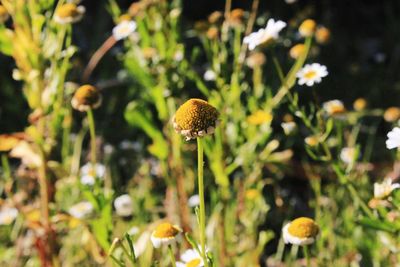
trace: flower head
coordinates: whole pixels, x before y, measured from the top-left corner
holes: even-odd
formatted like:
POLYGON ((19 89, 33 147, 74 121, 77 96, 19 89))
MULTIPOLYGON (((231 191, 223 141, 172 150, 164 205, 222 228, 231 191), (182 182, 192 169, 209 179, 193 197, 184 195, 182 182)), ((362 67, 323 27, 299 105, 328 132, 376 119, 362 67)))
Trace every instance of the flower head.
POLYGON ((383 117, 384 117, 385 121, 390 122, 395 122, 400 119, 400 108, 396 107, 389 107, 389 108, 385 110, 383 117))
POLYGON ((18 211, 16 208, 10 207, 4 207, 0 212, 0 225, 9 225, 15 220, 18 215, 18 211))
POLYGON ((295 45, 290 49, 289 54, 291 58, 296 59, 300 57, 304 52, 305 48, 305 45, 303 44, 297 44, 295 45))
POLYGON ((331 100, 323 103, 322 107, 326 114, 330 116, 341 114, 345 112, 346 112, 346 110, 342 101, 335 99, 336 100, 331 100))
POLYGON ((356 159, 357 153, 357 149, 353 147, 345 147, 341 150, 340 154, 340 158, 344 163, 349 164, 353 163, 356 159))
POLYGON ((389 149, 400 148, 400 128, 398 127, 394 127, 387 135, 388 139, 386 141, 386 147, 389 149))
POLYGON ((188 202, 189 207, 193 207, 191 208, 199 206, 200 202, 200 198, 198 194, 194 194, 196 195, 191 195, 193 196, 189 197, 188 202))
POLYGON ((307 19, 303 21, 299 27, 299 32, 301 36, 306 37, 312 36, 314 34, 316 27, 316 23, 314 20, 310 19, 307 19))
POLYGON ((71 104, 73 108, 82 112, 87 111, 90 109, 94 109, 99 107, 101 103, 102 99, 101 95, 98 89, 95 87, 91 85, 84 85, 80 87, 79 87, 75 93, 72 99, 71 104))
POLYGON ((181 261, 176 262, 176 266, 179 267, 202 267, 204 266, 204 262, 200 254, 194 249, 187 249, 181 256, 181 261))
POLYGON ((264 44, 270 41, 278 39, 279 35, 279 33, 282 29, 286 27, 286 23, 282 21, 278 20, 276 22, 273 18, 269 19, 265 28, 260 30, 256 32, 254 32, 247 36, 243 40, 245 44, 248 44, 249 50, 253 50, 258 46, 262 44, 264 44))
POLYGON ((284 226, 283 231, 283 238, 285 243, 288 244, 288 243, 296 245, 305 245, 312 244, 315 240, 315 239, 319 232, 319 228, 315 221, 309 218, 305 217, 301 217, 292 221, 284 226))
POLYGON ((400 184, 398 183, 392 183, 392 179, 391 178, 387 178, 381 183, 374 183, 374 198, 379 199, 383 199, 389 196, 393 190, 400 188, 400 184))
POLYGON ((92 163, 88 163, 84 165, 83 165, 80 170, 81 178, 80 180, 82 184, 87 185, 94 185, 96 179, 103 179, 105 174, 106 169, 104 165, 99 163, 95 163, 94 167, 92 163))
POLYGON ((158 225, 151 235, 151 239, 152 243, 155 248, 159 248, 162 245, 167 245, 172 243, 176 240, 177 236, 183 231, 177 226, 166 222, 158 225))
POLYGON ((114 37, 117 41, 120 40, 124 39, 128 37, 135 31, 137 26, 135 22, 131 20, 123 20, 117 25, 113 28, 112 32, 114 37))
POLYGON ((132 215, 133 209, 133 205, 131 197, 127 194, 125 194, 118 197, 114 200, 114 205, 117 215, 124 217, 126 217, 132 215))
POLYGON ((308 86, 312 86, 317 83, 320 83, 322 80, 322 78, 328 75, 327 67, 318 63, 314 63, 312 64, 307 64, 300 70, 298 72, 296 76, 299 78, 298 83, 299 85, 303 85, 305 84, 308 86))
POLYGON ((73 23, 77 22, 81 20, 85 12, 85 7, 83 6, 78 6, 72 3, 66 3, 61 6, 55 11, 54 18, 55 21, 60 24, 66 24, 73 23))
POLYGON ((266 63, 266 58, 264 54, 265 53, 257 52, 253 52, 247 57, 246 61, 246 65, 250 68, 255 69, 256 67, 260 67, 266 63))
POLYGON ((320 142, 320 136, 316 135, 312 135, 307 137, 304 139, 305 142, 308 146, 313 147, 317 146, 320 142))
POLYGON ((93 205, 89 202, 85 201, 76 204, 70 207, 70 208, 68 211, 69 214, 74 217, 78 219, 81 219, 85 217, 90 214, 93 210, 93 205))
POLYGON ((323 44, 327 44, 325 43, 329 42, 331 34, 329 29, 323 26, 322 27, 318 27, 315 33, 315 38, 318 43, 323 44))
POLYGON ((354 110, 358 111, 362 111, 363 110, 367 107, 368 103, 367 103, 366 99, 362 98, 358 98, 354 101, 353 106, 354 110))
POLYGON ((285 134, 288 135, 292 134, 296 129, 297 127, 296 123, 292 121, 288 122, 285 122, 281 123, 281 127, 282 127, 285 134))
POLYGON ((186 137, 186 140, 188 140, 207 135, 212 134, 219 122, 218 118, 220 113, 212 106, 205 101, 200 99, 193 98, 187 101, 182 105, 178 109, 175 114, 173 118, 173 125, 175 130, 179 133, 186 137))
POLYGON ((262 110, 259 110, 247 117, 247 122, 252 125, 261 125, 266 123, 270 123, 272 121, 273 117, 271 114, 262 110))
POLYGON ((0 23, 2 23, 6 22, 9 18, 10 15, 9 14, 6 8, 2 5, 0 5, 0 23))

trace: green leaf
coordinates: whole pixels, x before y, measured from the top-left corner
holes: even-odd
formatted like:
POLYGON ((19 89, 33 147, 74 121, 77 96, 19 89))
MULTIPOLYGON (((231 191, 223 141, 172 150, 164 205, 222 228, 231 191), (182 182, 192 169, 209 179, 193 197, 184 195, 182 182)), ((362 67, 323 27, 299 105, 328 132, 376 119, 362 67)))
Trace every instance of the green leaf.
POLYGON ((391 233, 397 233, 395 232, 399 230, 399 227, 395 224, 389 222, 383 221, 381 221, 377 219, 373 219, 365 217, 359 220, 358 219, 358 223, 369 228, 373 229, 380 230, 391 233))
POLYGON ((1 25, 0 28, 0 52, 8 56, 10 56, 14 53, 13 52, 12 31, 4 27, 4 25, 1 25))

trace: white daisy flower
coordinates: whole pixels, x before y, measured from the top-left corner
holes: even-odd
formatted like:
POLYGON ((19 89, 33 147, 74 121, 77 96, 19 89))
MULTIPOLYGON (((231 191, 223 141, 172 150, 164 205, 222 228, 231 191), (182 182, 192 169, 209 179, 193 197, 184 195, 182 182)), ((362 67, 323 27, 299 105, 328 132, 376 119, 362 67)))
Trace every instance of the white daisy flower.
POLYGON ((138 227, 134 226, 130 228, 127 232, 130 236, 133 236, 138 234, 140 230, 138 227))
POLYGON ((385 178, 383 182, 381 183, 374 183, 374 198, 381 199, 383 199, 389 196, 393 190, 400 188, 400 184, 398 183, 392 183, 392 179, 390 178, 385 178))
POLYGON ((80 172, 81 176, 80 180, 82 184, 91 186, 95 184, 96 177, 98 179, 103 179, 106 171, 106 167, 102 164, 98 163, 97 162, 93 168, 93 163, 87 163, 81 167, 80 172))
POLYGON ((19 213, 17 209, 12 207, 4 207, 0 212, 0 225, 9 225, 17 218, 18 214, 19 213))
POLYGON ((353 147, 345 147, 341 150, 340 154, 340 158, 344 163, 348 164, 352 164, 356 159, 357 150, 353 147))
POLYGON ((341 114, 345 112, 346 110, 344 105, 342 101, 335 99, 336 100, 331 100, 323 103, 322 106, 322 107, 326 114, 330 116, 335 115, 341 114))
POLYGON ((199 206, 200 202, 200 198, 198 194, 194 194, 196 195, 192 195, 188 200, 188 203, 189 207, 193 207, 191 208, 199 206))
POLYGON ((209 69, 204 73, 204 80, 209 81, 214 81, 216 78, 216 74, 213 70, 209 69))
POLYGON ((302 246, 303 245, 308 245, 314 243, 315 239, 319 232, 319 228, 315 221, 309 218, 305 217, 301 217, 292 221, 284 226, 282 231, 283 233, 283 239, 286 244, 290 243, 290 244, 302 246))
POLYGON ((389 149, 400 148, 400 127, 394 127, 387 135, 388 139, 386 141, 386 147, 389 149))
POLYGON ((61 6, 55 11, 54 15, 54 19, 57 23, 62 24, 68 24, 77 22, 81 20, 85 12, 85 7, 83 6, 78 6, 72 3, 66 3, 61 6))
POLYGON ((181 256, 181 261, 176 262, 176 267, 202 267, 204 266, 204 262, 200 254, 194 249, 187 249, 181 256))
POLYGON ((136 29, 137 26, 135 22, 133 21, 123 21, 121 22, 113 28, 112 32, 114 37, 117 41, 124 39, 128 37, 132 34, 133 34, 136 29))
POLYGON ((278 39, 279 35, 279 33, 282 29, 286 27, 286 23, 282 21, 278 20, 276 22, 273 18, 269 19, 265 28, 252 33, 244 38, 243 43, 248 44, 249 50, 254 50, 256 47, 269 41, 278 39))
POLYGON ((152 243, 155 248, 159 248, 162 245, 168 245, 176 241, 176 239, 181 232, 183 232, 181 228, 175 225, 169 224, 171 223, 165 222, 167 223, 162 223, 158 225, 154 231, 152 233, 150 238, 152 243))
POLYGON ((133 205, 131 197, 127 194, 125 194, 118 197, 114 200, 114 205, 117 215, 124 217, 126 217, 132 215, 133 209, 133 205))
POLYGON ((292 122, 285 122, 281 123, 281 127, 282 127, 284 132, 286 135, 290 135, 292 133, 296 130, 297 126, 295 122, 291 121, 292 122))
POLYGON ((296 75, 299 80, 298 79, 298 84, 301 85, 313 86, 313 85, 321 82, 323 77, 326 77, 328 74, 327 67, 318 63, 313 63, 311 64, 306 64, 302 69, 298 71, 296 75))
POLYGON ((85 217, 90 214, 93 210, 93 205, 89 202, 85 201, 76 204, 69 208, 68 213, 72 216, 76 218, 81 219, 85 217))

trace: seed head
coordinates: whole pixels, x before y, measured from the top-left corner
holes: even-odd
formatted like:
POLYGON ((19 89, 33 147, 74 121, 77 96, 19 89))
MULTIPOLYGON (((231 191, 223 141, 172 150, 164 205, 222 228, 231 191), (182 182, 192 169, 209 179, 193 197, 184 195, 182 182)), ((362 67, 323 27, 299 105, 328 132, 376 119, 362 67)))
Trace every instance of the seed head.
POLYGON ((80 87, 79 87, 77 91, 75 93, 72 99, 71 103, 73 108, 82 112, 89 110, 89 108, 94 109, 99 107, 101 103, 102 99, 101 95, 98 89, 95 87, 91 85, 84 85, 80 87))

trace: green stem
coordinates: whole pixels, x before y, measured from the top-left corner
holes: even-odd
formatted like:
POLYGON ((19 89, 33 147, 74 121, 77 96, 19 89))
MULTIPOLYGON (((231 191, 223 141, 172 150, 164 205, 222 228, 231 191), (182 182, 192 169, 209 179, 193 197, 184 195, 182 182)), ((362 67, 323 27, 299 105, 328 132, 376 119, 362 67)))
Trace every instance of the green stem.
POLYGON ((92 109, 90 107, 89 110, 87 112, 89 127, 91 140, 91 160, 93 167, 94 168, 95 168, 96 162, 96 142, 95 125, 94 118, 92 109))
POLYGON ((200 237, 201 253, 205 266, 206 267, 208 267, 208 263, 206 255, 205 243, 205 210, 204 191, 203 170, 203 142, 201 138, 197 138, 198 160, 198 186, 200 201, 200 205, 199 209, 200 209, 199 219, 200 237))
POLYGON ((303 246, 303 252, 306 259, 306 266, 308 267, 312 266, 310 264, 310 258, 308 246, 304 245, 306 246, 303 246))
POLYGON ((4 172, 5 180, 7 181, 11 181, 12 177, 11 176, 11 171, 8 159, 6 154, 3 153, 1 156, 3 172, 4 172))
POLYGON ((174 255, 172 248, 172 246, 170 245, 168 245, 168 251, 171 259, 171 263, 172 267, 176 267, 176 263, 174 255))

